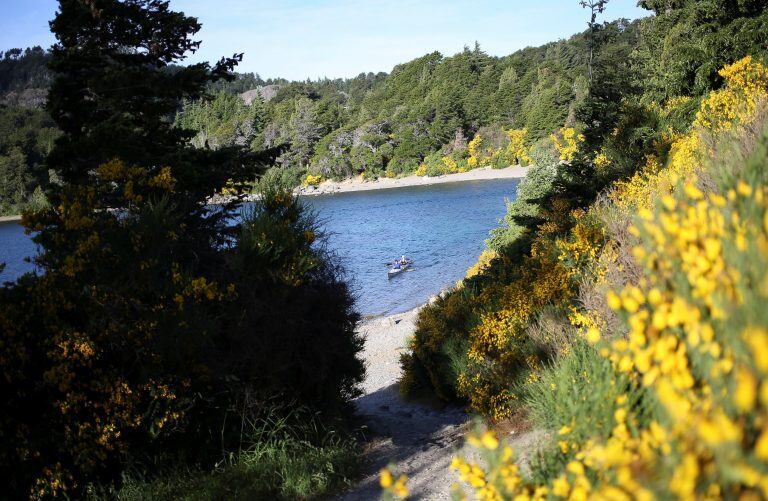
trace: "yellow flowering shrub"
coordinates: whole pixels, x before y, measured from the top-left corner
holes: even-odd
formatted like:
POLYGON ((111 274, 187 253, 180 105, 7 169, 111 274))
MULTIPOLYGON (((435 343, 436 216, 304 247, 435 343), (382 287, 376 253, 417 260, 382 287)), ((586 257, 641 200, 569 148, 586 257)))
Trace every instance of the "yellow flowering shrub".
POLYGON ((570 232, 567 238, 558 239, 556 243, 558 251, 558 260, 566 266, 568 277, 578 278, 586 274, 596 262, 605 241, 604 229, 594 216, 581 209, 572 212, 572 218, 577 222, 570 232))
POLYGON ((474 168, 480 166, 479 159, 479 151, 482 144, 483 140, 480 134, 476 134, 474 138, 468 143, 467 148, 469 157, 468 158, 468 164, 470 168, 474 168))
POLYGON ((596 168, 599 172, 605 171, 606 168, 612 164, 612 161, 604 151, 602 151, 596 155, 593 162, 596 168))
MULTIPOLYGON (((768 98, 768 68, 754 61, 749 56, 719 71, 727 83, 722 89, 711 92, 701 104, 690 134, 672 138, 668 165, 662 170, 656 157, 649 157, 646 167, 637 172, 631 179, 617 183, 610 199, 619 207, 629 210, 636 210, 640 208, 649 208, 654 197, 660 194, 670 193, 680 179, 684 179, 702 167, 703 160, 708 156, 701 143, 700 132, 716 133, 729 129, 735 124, 744 125, 754 116, 757 104, 768 98)), ((684 100, 679 97, 667 106, 679 106, 684 100)))
POLYGON ((407 476, 399 475, 396 479, 389 468, 384 468, 380 470, 379 482, 383 491, 382 494, 381 499, 385 501, 404 499, 408 497, 408 490, 406 486, 407 476))
POLYGON ((495 151, 487 151, 490 149, 486 145, 484 140, 480 134, 476 134, 474 138, 467 144, 467 154, 468 152, 467 164, 470 169, 491 165, 495 151))
POLYGON ((549 135, 562 161, 567 162, 572 162, 579 150, 580 145, 585 139, 583 135, 579 133, 577 133, 575 129, 570 127, 563 127, 555 134, 549 135))
POLYGON ((558 304, 566 301, 572 292, 569 275, 557 258, 556 243, 548 238, 539 238, 534 244, 530 256, 525 258, 517 269, 519 276, 499 291, 494 289, 483 292, 479 299, 481 303, 497 306, 481 314, 479 324, 471 330, 469 336, 468 371, 458 376, 457 393, 468 400, 470 409, 497 420, 507 417, 514 409, 518 396, 510 390, 509 381, 528 376, 540 367, 541 360, 525 332, 527 325, 540 308, 549 304, 558 304))
POLYGON ((323 181, 323 177, 321 175, 317 175, 307 174, 302 184, 305 186, 310 187, 317 187, 323 181))
POLYGON ((507 131, 507 135, 509 139, 509 145, 508 145, 505 153, 508 160, 512 165, 517 164, 524 166, 528 165, 533 161, 529 155, 530 147, 526 145, 526 141, 528 130, 524 128, 522 129, 512 129, 507 131))
MULTIPOLYGON (((473 277, 478 275, 488 268, 490 264, 498 255, 494 250, 485 249, 481 254, 478 259, 476 263, 468 269, 465 275, 464 279, 469 279, 473 277)), ((458 283, 463 283, 463 280, 458 283)))
MULTIPOLYGON (((570 321, 584 329, 588 341, 638 388, 651 393, 654 412, 638 409, 634 392, 618 397, 611 431, 606 439, 568 440, 571 430, 565 425, 554 440, 567 461, 561 472, 542 484, 520 475, 511 452, 491 435, 478 443, 488 465, 472 465, 458 458, 454 465, 480 499, 566 498, 571 499, 765 499, 768 495, 768 312, 763 305, 768 304, 768 188, 766 182, 768 130, 752 158, 725 175, 717 170, 728 166, 726 157, 709 163, 703 133, 718 133, 750 123, 748 118, 730 111, 747 109, 745 102, 719 107, 723 96, 713 92, 704 102, 694 131, 676 141, 667 167, 655 165, 611 194, 616 207, 637 214, 632 232, 641 242, 632 251, 643 272, 639 281, 607 293, 607 304, 625 320, 628 336, 608 340, 590 314, 573 307, 570 321), (697 175, 715 172, 721 184, 706 191, 697 175)), ((750 103, 761 90, 753 86, 754 75, 764 75, 746 60, 722 71, 729 85, 754 90, 737 94, 750 103)), ((577 223, 572 236, 574 243, 585 239, 577 223)), ((560 244, 566 256, 572 251, 568 244, 560 244)), ((761 88, 768 89, 768 79, 761 88)))
POLYGON ((441 160, 445 167, 448 173, 455 173, 459 172, 459 168, 457 163, 453 157, 449 156, 443 156, 441 160))
POLYGON ((719 75, 724 78, 727 84, 724 88, 710 93, 709 97, 702 103, 701 108, 696 116, 696 123, 708 129, 716 131, 730 128, 734 122, 744 125, 751 120, 755 113, 757 104, 768 99, 768 67, 754 61, 750 55, 733 64, 727 66, 719 71, 719 75))
MULTIPOLYGON (((514 462, 514 455, 511 447, 505 443, 499 441, 493 433, 489 431, 481 433, 473 433, 468 436, 467 442, 479 451, 483 462, 469 461, 460 457, 454 457, 451 464, 451 468, 456 471, 460 480, 471 487, 477 499, 484 501, 496 501, 504 499, 512 499, 513 495, 519 491, 523 482, 520 469, 514 462)), ((454 487, 455 498, 466 499, 466 495, 457 483, 454 487)), ((548 492, 542 489, 536 492, 534 499, 541 500, 547 499, 548 492)))
MULTIPOLYGON (((511 448, 489 432, 471 435, 467 441, 479 450, 483 464, 456 457, 451 465, 478 499, 508 500, 537 499, 763 499, 768 497, 768 354, 768 314, 763 306, 768 298, 768 189, 763 171, 757 176, 735 181, 726 194, 704 193, 689 180, 673 197, 666 196, 652 211, 642 210, 635 231, 643 243, 634 250, 646 273, 640 283, 608 294, 609 305, 623 315, 630 328, 629 337, 608 342, 593 340, 618 371, 653 396, 658 408, 650 415, 640 416, 635 394, 620 395, 616 400, 611 432, 605 440, 571 440, 572 428, 564 425, 553 438, 566 461, 560 472, 544 483, 522 475, 511 448)), ((763 158, 761 169, 768 167, 763 158)))

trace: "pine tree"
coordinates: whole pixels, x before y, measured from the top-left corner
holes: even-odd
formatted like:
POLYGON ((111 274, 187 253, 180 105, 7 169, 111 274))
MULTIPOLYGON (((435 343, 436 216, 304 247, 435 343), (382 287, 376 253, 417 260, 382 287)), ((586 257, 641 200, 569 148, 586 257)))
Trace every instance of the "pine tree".
MULTIPOLYGON (((227 181, 250 180, 260 167, 259 158, 239 149, 194 149, 188 142, 192 133, 173 127, 169 118, 183 100, 203 96, 207 83, 229 77, 240 55, 223 59, 212 67, 204 63, 181 67, 171 66, 199 44, 190 38, 201 28, 195 19, 170 10, 167 0, 62 0, 51 28, 58 40, 53 49, 50 66, 55 75, 47 107, 62 133, 47 161, 62 183, 48 187, 51 206, 22 218, 42 249, 37 261, 41 274, 25 276, 12 286, 0 288, 0 328, 5 342, 0 399, 9 407, 0 420, 0 436, 11 437, 16 445, 0 448, 0 465, 12 480, 6 485, 6 495, 16 498, 62 495, 80 498, 89 482, 110 482, 119 479, 125 457, 157 457, 159 449, 167 453, 184 445, 171 439, 172 424, 194 412, 197 418, 183 431, 191 437, 206 437, 228 404, 215 402, 215 398, 235 398, 205 357, 215 346, 226 346, 223 307, 238 297, 227 277, 228 252, 240 226, 231 222, 236 201, 217 209, 206 206, 207 197, 219 191, 227 181)), ((198 441, 193 453, 203 456, 221 447, 198 441)))

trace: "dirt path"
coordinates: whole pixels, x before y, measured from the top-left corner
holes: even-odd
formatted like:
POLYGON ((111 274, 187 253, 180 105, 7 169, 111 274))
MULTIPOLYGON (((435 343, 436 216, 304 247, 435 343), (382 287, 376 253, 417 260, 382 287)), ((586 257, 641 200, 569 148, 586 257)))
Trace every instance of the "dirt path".
POLYGON ((366 340, 364 355, 368 372, 363 386, 364 394, 355 401, 358 412, 367 424, 373 439, 367 451, 367 475, 355 488, 339 497, 344 500, 375 500, 379 498, 378 471, 392 462, 396 474, 404 473, 409 476, 408 486, 413 499, 441 500, 450 498, 450 487, 457 479, 448 466, 468 426, 469 416, 460 408, 435 409, 428 406, 406 401, 400 396, 397 384, 400 373, 399 356, 405 349, 407 338, 414 332, 417 310, 373 320, 361 325, 360 329, 366 340))
MULTIPOLYGON (((400 355, 406 348, 407 340, 414 332, 418 309, 409 312, 371 320, 362 324, 359 328, 366 341, 364 353, 368 372, 363 387, 365 393, 354 402, 358 412, 368 426, 371 438, 364 458, 366 474, 360 483, 337 498, 346 501, 366 501, 380 499, 379 470, 391 464, 395 474, 407 474, 410 499, 427 500, 450 500, 450 489, 458 479, 449 466, 453 456, 459 453, 468 458, 476 458, 472 450, 463 448, 464 436, 471 426, 471 419, 462 408, 450 407, 439 409, 418 403, 405 401, 399 393, 397 382, 401 373, 399 362, 400 355)), ((544 434, 539 430, 511 431, 507 438, 518 456, 518 463, 525 470, 529 467, 531 456, 543 439, 544 434)))

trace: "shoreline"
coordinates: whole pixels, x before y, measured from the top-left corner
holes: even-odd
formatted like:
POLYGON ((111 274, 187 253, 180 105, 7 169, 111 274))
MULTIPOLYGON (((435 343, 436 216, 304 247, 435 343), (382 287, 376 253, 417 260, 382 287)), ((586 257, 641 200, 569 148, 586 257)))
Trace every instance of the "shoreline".
MULTIPOLYGON (((299 196, 315 196, 391 189, 420 186, 428 186, 442 184, 475 181, 507 179, 523 179, 526 175, 528 167, 512 166, 501 169, 496 169, 489 167, 478 168, 462 173, 448 174, 434 177, 413 175, 400 178, 379 178, 373 181, 364 181, 358 177, 347 179, 343 181, 326 181, 315 187, 300 187, 295 189, 294 193, 299 196)), ((0 223, 17 222, 21 220, 21 215, 11 215, 7 216, 0 216, 0 223)), ((227 198, 215 195, 208 200, 212 204, 222 203, 227 198)), ((253 201, 254 195, 245 195, 244 201, 253 201)))
POLYGON ((496 169, 489 167, 478 168, 462 173, 448 174, 434 177, 413 175, 400 178, 379 178, 373 181, 364 181, 358 177, 347 179, 343 181, 326 181, 315 187, 302 187, 295 190, 296 195, 307 196, 313 196, 400 188, 418 186, 426 186, 449 183, 487 180, 510 179, 520 179, 525 177, 529 167, 512 166, 501 169, 496 169))
POLYGON ((365 328, 377 325, 392 325, 397 323, 404 318, 416 317, 421 309, 434 304, 440 299, 443 299, 456 287, 452 285, 447 285, 437 293, 431 295, 423 302, 404 311, 398 312, 393 312, 377 314, 361 314, 360 318, 357 324, 357 328, 365 328))
POLYGON ((8 216, 0 216, 0 223, 13 222, 17 222, 21 220, 21 215, 10 215, 8 216))

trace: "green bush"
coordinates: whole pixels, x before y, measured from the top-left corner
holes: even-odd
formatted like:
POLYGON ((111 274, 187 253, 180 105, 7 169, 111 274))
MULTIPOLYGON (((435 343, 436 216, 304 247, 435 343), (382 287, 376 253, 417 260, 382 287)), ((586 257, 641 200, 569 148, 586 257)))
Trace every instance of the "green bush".
POLYGON ((254 185, 254 193, 258 193, 261 188, 269 186, 276 187, 286 190, 291 190, 301 185, 302 180, 305 175, 305 170, 295 167, 286 167, 276 166, 267 170, 264 174, 254 185))
POLYGON ((287 416, 282 412, 267 416, 251 426, 242 450, 230 455, 219 463, 213 471, 179 465, 159 475, 148 476, 140 471, 126 473, 123 485, 118 489, 90 486, 90 500, 113 499, 124 501, 156 500, 271 499, 289 500, 315 498, 347 486, 358 473, 360 468, 358 443, 326 427, 320 418, 305 409, 291 412, 287 416))
POLYGON ((651 421, 652 406, 645 392, 614 368, 611 361, 600 355, 596 349, 581 341, 576 341, 569 351, 548 367, 540 371, 536 381, 528 385, 525 403, 535 427, 550 431, 551 443, 543 448, 533 466, 533 474, 536 482, 548 482, 561 472, 576 450, 589 439, 604 439, 609 436, 616 423, 613 415, 620 404, 616 401, 624 394, 633 400, 624 404, 644 421, 641 426, 651 421))
POLYGON ((490 239, 486 240, 486 244, 489 248, 498 252, 503 250, 521 237, 527 228, 539 219, 539 201, 548 194, 554 183, 557 173, 557 166, 547 155, 542 154, 527 171, 526 176, 517 186, 517 195, 514 201, 507 202, 507 212, 499 227, 492 230, 490 239))
MULTIPOLYGON (((40 276, 28 276, 15 285, 0 290, 0 325, 8 351, 1 360, 4 377, 0 390, 9 407, 0 421, 0 435, 13 438, 24 448, 3 448, 0 461, 13 480, 8 490, 26 496, 55 460, 52 485, 66 485, 69 493, 78 493, 87 482, 116 482, 126 460, 149 466, 185 457, 206 467, 221 458, 221 452, 240 449, 242 423, 262 416, 276 400, 291 400, 332 417, 345 417, 365 370, 357 356, 363 345, 356 333, 352 298, 338 270, 324 251, 313 219, 290 193, 269 190, 248 211, 232 249, 222 248, 215 268, 206 270, 181 267, 181 247, 167 235, 177 227, 179 215, 167 202, 141 208, 138 213, 115 214, 103 210, 85 235, 95 234, 112 245, 89 247, 78 254, 75 271, 52 269, 40 276)), ((196 251, 193 242, 183 241, 190 251, 196 251)))
POLYGON ((229 315, 240 318, 227 330, 230 341, 242 347, 236 357, 239 361, 236 367, 241 367, 258 382, 255 391, 265 391, 265 396, 289 395, 314 409, 337 410, 344 407, 357 393, 357 384, 362 380, 364 369, 357 355, 362 348, 362 340, 355 332, 357 317, 353 310, 353 301, 336 260, 326 252, 323 236, 314 217, 297 197, 279 189, 268 187, 261 191, 261 199, 246 210, 236 251, 229 259, 231 278, 235 282, 239 300, 233 303, 229 315))
POLYGON ((540 139, 533 144, 530 150, 531 165, 536 166, 541 166, 556 165, 559 161, 559 156, 552 140, 549 137, 540 139))
POLYGON ((414 335, 410 343, 410 351, 401 355, 401 363, 403 374, 400 384, 400 389, 403 394, 410 397, 416 397, 434 394, 439 398, 448 401, 456 400, 456 378, 464 363, 467 351, 468 333, 472 324, 476 321, 471 306, 471 295, 466 288, 449 293, 445 298, 438 300, 435 304, 427 306, 420 312, 414 335))

